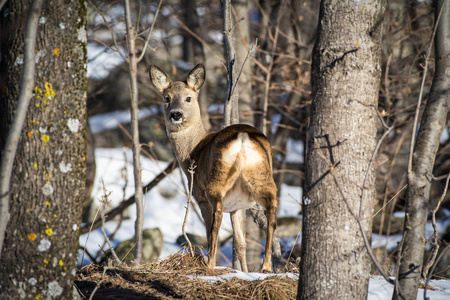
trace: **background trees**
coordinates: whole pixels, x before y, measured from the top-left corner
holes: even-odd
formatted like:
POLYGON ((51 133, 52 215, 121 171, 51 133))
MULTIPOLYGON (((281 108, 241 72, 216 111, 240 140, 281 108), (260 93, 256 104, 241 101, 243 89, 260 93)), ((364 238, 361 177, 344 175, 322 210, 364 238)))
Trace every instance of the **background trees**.
MULTIPOLYGON (((312 59, 313 46, 316 40, 320 1, 274 1, 250 0, 236 2, 232 12, 238 49, 246 52, 258 37, 259 47, 252 52, 242 74, 239 92, 243 109, 240 116, 241 121, 252 122, 266 131, 274 147, 274 174, 279 188, 287 185, 302 186, 304 177, 303 147, 306 143, 311 99, 311 70, 317 70, 312 80, 320 86, 320 71, 330 77, 335 70, 342 89, 354 72, 345 73, 355 67, 359 73, 368 70, 357 58, 370 43, 360 43, 349 46, 351 36, 346 36, 342 45, 347 45, 341 52, 327 51, 312 59), (315 65, 316 61, 334 63, 333 67, 326 68, 315 65)), ((392 0, 387 3, 384 20, 374 28, 381 28, 381 85, 378 92, 378 108, 366 107, 367 103, 355 96, 363 88, 359 80, 346 90, 349 99, 358 98, 349 104, 339 101, 332 104, 343 105, 350 119, 357 105, 366 113, 372 111, 371 120, 382 118, 390 130, 389 135, 383 136, 387 131, 382 122, 376 121, 377 142, 383 137, 372 165, 376 173, 376 192, 369 204, 374 209, 361 219, 368 231, 369 213, 373 219, 373 252, 385 271, 390 273, 395 267, 399 250, 390 240, 400 241, 406 203, 408 152, 425 57, 433 27, 435 10, 433 2, 392 0)), ((197 63, 202 62, 207 68, 207 82, 201 97, 204 123, 216 131, 222 124, 222 106, 225 97, 226 73, 224 66, 222 13, 219 1, 189 1, 165 0, 149 46, 144 56, 144 62, 138 65, 139 108, 145 112, 140 116, 140 139, 144 154, 154 159, 170 162, 173 157, 167 143, 159 108, 160 100, 151 88, 146 65, 155 64, 171 71, 169 75, 179 78, 197 63)), ((93 118, 101 114, 129 110, 129 76, 127 67, 117 53, 108 26, 114 31, 117 45, 121 50, 126 49, 125 30, 122 1, 91 1, 98 7, 99 12, 89 4, 87 22, 89 80, 88 89, 88 116, 93 118)), ((2 9, 2 47, 1 98, 9 97, 12 89, 18 95, 18 76, 14 64, 19 53, 15 52, 10 58, 4 58, 10 47, 4 41, 20 29, 9 30, 10 26, 24 26, 24 18, 10 15, 9 5, 2 9), (16 76, 13 82, 8 76, 16 76)), ((331 179, 330 186, 342 186, 344 196, 362 187, 360 183, 339 181, 341 172, 349 171, 339 150, 359 142, 341 141, 338 136, 334 141, 329 134, 330 148, 325 137, 316 141, 332 150, 322 149, 325 157, 323 169, 333 171, 325 176, 324 182, 331 179)), ((447 117, 443 135, 440 140, 432 173, 436 179, 431 182, 429 208, 433 208, 441 197, 450 165, 447 117)), ((96 147, 131 147, 130 138, 126 135, 132 130, 128 122, 122 122, 114 130, 93 131, 96 147)), ((45 41, 38 42, 37 55, 41 75, 45 66, 52 67, 65 58, 62 54, 62 47, 49 47, 47 54, 59 48, 61 55, 41 56, 40 47, 59 35, 47 36, 48 24, 38 28, 45 28, 45 41), (53 61, 42 66, 43 60, 51 57, 53 61)), ((26 133, 33 132, 32 139, 25 134, 21 141, 33 141, 38 149, 58 153, 48 146, 53 139, 51 135, 40 132, 36 123, 28 123, 26 133), (51 139, 45 144, 40 137, 45 135, 51 139)), ((137 23, 137 14, 132 17, 138 33, 149 28, 157 10, 158 1, 142 1, 142 19, 137 23)), ((355 219, 340 199, 342 193, 337 189, 333 204, 339 204, 351 231, 355 229, 355 219)), ((284 256, 294 261, 300 257, 300 245, 283 247, 284 256)), ((35 161, 28 172, 44 183, 58 181, 55 175, 49 179, 42 177, 44 169, 33 171, 35 161)), ((425 77, 423 104, 427 102, 434 70, 430 70, 425 77)), ((447 194, 443 199, 435 218, 445 219, 449 203, 447 194)), ((0 109, 0 122, 10 123, 12 106, 8 106, 7 110, 0 109)), ((363 9, 354 12, 355 19, 372 13, 371 6, 361 3, 363 9)), ((51 159, 42 158, 44 163, 38 160, 38 168, 44 167, 46 162, 53 162, 53 170, 60 168, 55 154, 51 159)), ((444 232, 440 232, 437 241, 441 251, 448 241, 444 232)), ((136 50, 139 55, 143 49, 145 34, 137 38, 136 50)), ((67 30, 67 22, 63 22, 65 26, 63 44, 78 30, 67 30)), ((63 76, 56 82, 64 82, 70 70, 66 60, 66 69, 59 71, 63 76)), ((299 203, 298 210, 292 213, 295 225, 303 212, 299 203)), ((449 276, 449 269, 437 267, 438 276, 449 276)), ((319 88, 313 88, 314 100, 324 96, 319 88)), ((137 12, 139 2, 131 2, 131 12, 137 12)), ((301 195, 297 193, 288 196, 300 203, 301 195)), ((55 91, 60 85, 49 81, 58 98, 61 94, 55 91)), ((39 95, 35 91, 33 111, 37 114, 36 100, 39 95)), ((259 236, 254 233, 255 245, 259 248, 259 236)), ((46 86, 44 81, 38 86, 44 94, 46 86)), ((38 181, 32 179, 21 184, 31 185, 38 181)), ((333 119, 337 121, 348 120, 346 116, 333 119)), ((369 84, 373 95, 375 80, 369 84)), ((364 198, 373 192, 364 189, 364 198)), ((380 70, 375 68, 370 76, 375 76, 380 70)), ((358 205, 350 200, 358 215, 358 205)), ((77 15, 78 7, 71 10, 73 16, 77 15)), ((173 168, 161 168, 162 174, 173 168)), ((238 68, 243 54, 238 54, 238 68)), ((315 117, 320 104, 313 109, 315 117)), ((83 226, 83 232, 89 231, 89 226, 83 226)), ((367 182, 372 185, 373 173, 367 182)), ((319 119, 311 119, 311 124, 315 124, 319 119)), ((375 131, 371 127, 370 140, 375 131)), ((64 120, 64 115, 59 115, 59 121, 64 120)), ((340 7, 327 7, 332 11, 340 7)), ((83 122, 78 137, 82 135, 83 122)), ((35 150, 37 156, 45 157, 35 150)), ((280 224, 289 220, 280 219, 280 224)))
MULTIPOLYGON (((82 201, 84 197, 85 177, 86 143, 86 7, 84 1, 61 1, 44 3, 39 18, 35 57, 31 57, 36 67, 33 95, 18 148, 12 176, 9 196, 10 218, 7 229, 0 264, 0 281, 2 298, 28 297, 33 298, 72 298, 73 282, 75 274, 82 201)), ((1 145, 2 150, 13 117, 20 88, 19 82, 23 65, 24 30, 32 1, 8 1, 2 11, 1 65, 0 108, 2 122, 0 127, 1 145)))

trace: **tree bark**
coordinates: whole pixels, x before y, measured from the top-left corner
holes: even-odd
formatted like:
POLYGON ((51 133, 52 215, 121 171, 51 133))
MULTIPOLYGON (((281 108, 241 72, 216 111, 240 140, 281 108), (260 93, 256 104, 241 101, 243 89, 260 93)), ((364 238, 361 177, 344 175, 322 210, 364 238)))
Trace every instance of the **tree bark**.
POLYGON ((372 221, 371 216, 372 205, 375 199, 375 171, 374 164, 368 169, 372 155, 377 143, 376 112, 381 72, 381 25, 386 4, 386 0, 346 1, 322 0, 320 8, 318 36, 313 53, 311 82, 313 99, 307 140, 308 148, 306 163, 306 187, 302 205, 303 215, 303 232, 301 265, 299 281, 298 299, 366 299, 370 272, 370 259, 360 231, 357 218, 362 222, 366 235, 370 237, 372 221))
POLYGON ((236 84, 238 71, 237 71, 235 42, 234 31, 234 23, 232 20, 232 12, 231 0, 222 0, 223 22, 224 41, 226 58, 227 76, 227 86, 224 111, 223 127, 239 123, 239 105, 237 92, 234 91, 236 84))
POLYGON ((17 148, 30 102, 35 81, 35 53, 37 30, 38 22, 43 4, 42 0, 37 0, 32 3, 28 17, 25 32, 23 62, 24 65, 21 78, 20 87, 20 92, 13 120, 11 126, 6 123, 5 130, 9 127, 9 130, 4 134, 7 136, 6 143, 0 143, 1 154, 0 169, 0 260, 7 226, 9 219, 9 208, 10 182, 12 173, 13 165, 16 155, 17 148))
MULTIPOLYGON (((0 282, 2 298, 9 299, 71 299, 73 290, 73 281, 75 273, 82 202, 84 197, 86 144, 86 93, 87 89, 86 72, 86 1, 66 1, 45 2, 39 18, 35 60, 35 80, 34 91, 19 142, 10 185, 10 214, 0 266, 0 282)), ((23 67, 21 58, 24 42, 24 30, 31 1, 20 1, 10 0, 1 13, 0 25, 2 29, 0 70, 1 76, 0 110, 5 119, 0 126, 0 134, 3 138, 8 132, 20 90, 19 81, 23 67)))
POLYGON ((401 258, 397 284, 400 288, 401 296, 395 293, 392 299, 402 299, 401 295, 406 299, 416 299, 420 276, 423 266, 424 247, 426 243, 425 230, 432 178, 435 159, 441 135, 445 125, 450 103, 450 78, 448 74, 450 67, 450 3, 439 0, 436 3, 436 20, 442 6, 445 4, 437 29, 435 39, 435 72, 429 98, 422 117, 413 156, 412 168, 408 173, 408 184, 406 208, 406 215, 404 227, 404 242, 401 251, 401 258))
MULTIPOLYGON (((189 32, 182 30, 183 42, 183 60, 194 64, 203 63, 206 67, 206 59, 204 49, 202 43, 189 32)), ((197 7, 196 0, 188 0, 182 1, 183 9, 183 21, 190 30, 199 34, 200 30, 199 17, 196 10, 197 7)), ((199 95, 199 102, 202 118, 203 125, 207 131, 210 131, 211 126, 208 109, 209 102, 208 99, 208 80, 205 81, 199 95)))
MULTIPOLYGON (((252 87, 251 82, 252 68, 249 60, 244 66, 243 64, 249 50, 250 44, 249 6, 248 0, 238 1, 232 1, 236 21, 242 19, 236 29, 236 36, 237 40, 236 47, 236 57, 238 72, 242 66, 242 72, 240 76, 239 83, 237 88, 239 101, 239 120, 241 124, 248 124, 254 126, 252 104, 252 87)), ((246 210, 245 222, 247 246, 246 250, 247 262, 249 271, 259 271, 261 263, 261 247, 259 243, 260 239, 260 227, 254 222, 249 210, 246 210)))

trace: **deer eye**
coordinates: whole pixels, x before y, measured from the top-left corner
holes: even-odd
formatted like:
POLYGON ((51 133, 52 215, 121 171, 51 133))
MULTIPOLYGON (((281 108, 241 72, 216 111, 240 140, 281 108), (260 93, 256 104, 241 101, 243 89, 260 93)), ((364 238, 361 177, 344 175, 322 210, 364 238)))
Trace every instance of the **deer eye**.
POLYGON ((170 96, 166 96, 165 98, 165 102, 168 103, 169 103, 171 99, 170 96))
POLYGON ((186 97, 186 101, 185 99, 186 102, 191 102, 191 97, 190 96, 186 97))

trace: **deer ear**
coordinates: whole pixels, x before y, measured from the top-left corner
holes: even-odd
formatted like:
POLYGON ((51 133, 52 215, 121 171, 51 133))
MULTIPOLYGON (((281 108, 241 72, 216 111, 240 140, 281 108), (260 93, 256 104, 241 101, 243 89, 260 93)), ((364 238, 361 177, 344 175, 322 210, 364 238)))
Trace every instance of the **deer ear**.
POLYGON ((167 89, 172 82, 170 78, 166 73, 156 66, 152 65, 151 67, 150 65, 149 73, 151 81, 157 90, 162 93, 167 89))
POLYGON ((205 69, 203 65, 199 64, 193 68, 189 74, 186 81, 187 81, 188 86, 192 88, 196 91, 200 91, 199 90, 202 86, 205 80, 205 69))

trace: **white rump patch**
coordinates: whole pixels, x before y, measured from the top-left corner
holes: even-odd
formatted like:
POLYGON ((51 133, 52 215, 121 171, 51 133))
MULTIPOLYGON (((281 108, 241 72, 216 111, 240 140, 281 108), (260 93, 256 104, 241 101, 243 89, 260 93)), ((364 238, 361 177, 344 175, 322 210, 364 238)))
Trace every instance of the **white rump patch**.
POLYGON ((224 162, 231 165, 235 163, 239 154, 241 154, 241 158, 240 162, 242 167, 248 166, 252 166, 260 163, 263 159, 259 151, 255 147, 252 143, 249 138, 248 133, 242 132, 238 134, 238 138, 234 141, 231 144, 228 148, 223 154, 223 158, 224 162))

